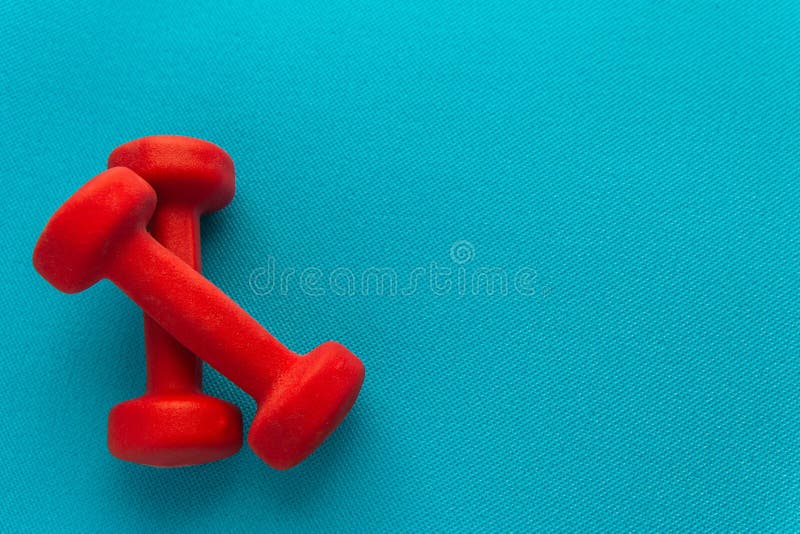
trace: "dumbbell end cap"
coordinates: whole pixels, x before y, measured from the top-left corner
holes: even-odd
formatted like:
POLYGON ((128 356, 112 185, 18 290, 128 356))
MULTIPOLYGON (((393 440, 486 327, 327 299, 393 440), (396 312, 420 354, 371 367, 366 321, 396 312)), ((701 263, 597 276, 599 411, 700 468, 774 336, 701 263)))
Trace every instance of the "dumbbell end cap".
POLYGON ((197 393, 164 395, 148 394, 117 405, 110 411, 108 423, 108 447, 113 456, 125 461, 158 467, 176 467, 201 464, 220 460, 235 454, 242 446, 242 422, 240 410, 231 403, 206 395, 197 393))
POLYGON ((345 347, 335 342, 328 342, 321 345, 305 356, 299 358, 297 362, 275 388, 267 400, 261 404, 249 431, 248 442, 254 452, 273 468, 283 470, 293 467, 301 462, 315 450, 335 429, 346 416, 359 394, 364 378, 365 371, 362 362, 345 347))
POLYGON ((108 167, 120 166, 130 168, 148 182, 156 191, 160 202, 170 202, 175 201, 189 204, 197 207, 201 213, 219 210, 229 204, 235 193, 235 172, 233 160, 222 148, 208 141, 190 137, 174 135, 154 135, 133 140, 121 145, 112 151, 108 160, 108 167))
POLYGON ((156 203, 156 195, 152 187, 132 171, 125 168, 112 168, 91 179, 73 194, 55 213, 48 222, 38 240, 33 253, 33 263, 36 270, 56 288, 67 293, 79 292, 91 286, 103 277, 108 259, 113 256, 118 244, 136 231, 144 228, 153 213, 156 203))

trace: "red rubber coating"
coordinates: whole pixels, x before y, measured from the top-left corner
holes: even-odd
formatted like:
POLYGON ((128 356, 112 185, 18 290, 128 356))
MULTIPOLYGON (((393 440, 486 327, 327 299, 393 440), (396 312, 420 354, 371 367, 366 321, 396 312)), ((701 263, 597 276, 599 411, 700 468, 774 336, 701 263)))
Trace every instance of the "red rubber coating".
POLYGON ((106 171, 85 184, 55 213, 46 226, 34 250, 33 263, 39 273, 62 292, 73 293, 86 289, 104 277, 117 285, 149 315, 181 343, 255 398, 259 406, 248 436, 249 445, 267 463, 277 469, 287 469, 302 461, 330 434, 346 415, 357 397, 364 379, 364 367, 360 360, 343 346, 334 342, 326 342, 301 358, 283 346, 223 292, 149 235, 144 229, 155 208, 156 196, 152 187, 130 169, 117 167, 106 171))
MULTIPOLYGON (((236 453, 242 445, 242 423, 240 410, 232 404, 202 393, 202 364, 195 356, 162 329, 152 318, 144 315, 144 327, 147 370, 146 394, 115 406, 109 414, 108 447, 113 455, 124 460, 158 467, 176 467, 217 461, 236 453)), ((108 167, 127 166, 149 182, 158 194, 158 203, 149 225, 150 234, 194 269, 201 271, 199 215, 222 208, 232 200, 235 189, 235 173, 232 159, 220 147, 202 140, 178 136, 152 136, 131 141, 116 148, 109 157, 108 167)))

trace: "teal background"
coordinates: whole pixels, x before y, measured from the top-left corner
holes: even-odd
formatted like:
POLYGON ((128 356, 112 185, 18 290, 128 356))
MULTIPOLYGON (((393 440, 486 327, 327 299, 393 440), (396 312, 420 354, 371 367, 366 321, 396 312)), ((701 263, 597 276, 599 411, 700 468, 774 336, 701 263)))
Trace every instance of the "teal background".
MULTIPOLYGON (((800 378, 799 175, 800 167, 800 3, 793 1, 404 1, 60 2, 0 2, 0 171, 3 175, 1 373, 4 380, 0 426, 0 531, 450 531, 793 530, 800 528, 800 378), (136 307, 106 281, 79 295, 60 295, 33 271, 29 256, 47 217, 84 181, 102 170, 109 151, 126 140, 154 133, 176 133, 209 139, 229 151, 237 165, 238 193, 229 208, 203 220, 205 273, 293 350, 306 351, 328 338, 342 341, 364 360, 368 379, 350 418, 306 463, 288 473, 271 471, 248 450, 213 465, 161 471, 117 461, 105 449, 106 414, 115 403, 141 394, 144 378, 140 316, 136 307), (454 269, 450 247, 467 239, 475 255, 464 267, 535 268, 536 295, 436 294, 426 287, 411 295, 310 296, 296 287, 262 296, 250 289, 250 274, 274 258, 278 269, 389 267, 402 274, 431 263, 454 269)), ((241 405, 249 423, 255 405, 230 383, 208 371, 207 390, 241 405)))

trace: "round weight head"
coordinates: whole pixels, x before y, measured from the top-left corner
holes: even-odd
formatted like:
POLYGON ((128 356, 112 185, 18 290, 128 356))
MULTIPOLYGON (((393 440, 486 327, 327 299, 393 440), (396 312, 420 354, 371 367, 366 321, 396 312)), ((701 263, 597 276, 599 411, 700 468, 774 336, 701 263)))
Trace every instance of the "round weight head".
POLYGON ((120 166, 130 168, 150 183, 156 191, 160 201, 181 202, 195 206, 202 212, 216 211, 226 206, 233 198, 235 191, 235 174, 233 161, 227 153, 215 144, 195 138, 170 135, 142 137, 117 147, 110 155, 108 161, 108 167, 120 166))
POLYGON ((276 389, 271 392, 270 396, 262 401, 249 431, 248 442, 255 453, 271 466, 277 469, 288 469, 298 464, 315 450, 339 424, 346 416, 356 399, 364 379, 364 367, 360 360, 339 343, 329 342, 318 347, 306 356, 301 357, 276 389))
POLYGON ((132 171, 124 168, 112 168, 94 177, 69 198, 55 213, 45 227, 36 244, 33 255, 34 266, 39 273, 59 290, 69 293, 79 292, 89 287, 104 277, 107 260, 112 257, 133 232, 144 229, 155 208, 156 196, 152 187, 132 171))
POLYGON ((241 415, 237 407, 225 401, 199 393, 166 395, 150 394, 119 404, 110 411, 108 425, 108 448, 113 455, 123 460, 157 467, 177 467, 212 462, 233 455, 242 447, 242 426, 241 415))

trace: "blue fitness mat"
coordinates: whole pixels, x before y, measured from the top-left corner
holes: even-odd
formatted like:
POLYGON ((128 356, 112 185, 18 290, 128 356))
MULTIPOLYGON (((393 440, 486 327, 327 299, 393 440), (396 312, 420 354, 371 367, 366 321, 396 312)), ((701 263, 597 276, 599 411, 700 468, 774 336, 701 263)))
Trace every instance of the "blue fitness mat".
MULTIPOLYGON (((800 2, 792 1, 392 1, 70 2, 0 2, 0 169, 4 178, 2 336, 3 415, 0 419, 0 531, 15 531, 267 531, 460 531, 797 530, 800 525, 800 65, 800 2), (144 363, 140 311, 107 281, 77 295, 61 295, 34 272, 30 259, 35 240, 51 213, 86 180, 104 169, 107 153, 127 140, 161 132, 212 140, 230 153, 237 166, 238 193, 230 207, 203 220, 204 273, 294 351, 304 352, 331 338, 348 345, 367 365, 366 383, 350 417, 314 455, 293 471, 273 472, 245 447, 238 456, 200 467, 162 470, 116 461, 105 449, 106 416, 111 407, 144 391, 144 363)), ((249 424, 255 403, 212 370, 206 370, 207 391, 240 405, 249 424)))

